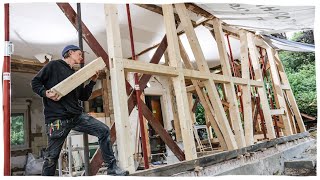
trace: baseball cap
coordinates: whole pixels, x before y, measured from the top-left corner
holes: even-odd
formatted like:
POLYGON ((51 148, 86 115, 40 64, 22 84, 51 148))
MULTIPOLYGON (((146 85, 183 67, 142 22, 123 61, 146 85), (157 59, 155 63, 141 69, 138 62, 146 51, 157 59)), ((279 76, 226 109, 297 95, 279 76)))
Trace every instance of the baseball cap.
POLYGON ((62 54, 62 58, 64 54, 70 50, 81 50, 78 46, 72 45, 67 45, 63 50, 61 56, 62 54))

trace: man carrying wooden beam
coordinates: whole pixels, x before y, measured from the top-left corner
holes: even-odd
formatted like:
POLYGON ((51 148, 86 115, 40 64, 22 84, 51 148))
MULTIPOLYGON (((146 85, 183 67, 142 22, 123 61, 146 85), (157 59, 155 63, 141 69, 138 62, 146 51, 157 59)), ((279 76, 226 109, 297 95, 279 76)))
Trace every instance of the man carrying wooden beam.
POLYGON ((72 68, 75 64, 79 64, 83 58, 81 49, 74 45, 67 45, 62 52, 63 59, 51 61, 39 71, 37 75, 33 78, 31 83, 33 91, 43 98, 44 110, 46 129, 46 133, 48 137, 48 144, 45 155, 45 161, 43 166, 42 175, 49 176, 55 176, 56 166, 60 153, 61 149, 66 138, 71 130, 82 132, 98 137, 98 139, 103 159, 108 168, 107 171, 108 175, 128 175, 128 171, 124 171, 117 166, 110 139, 110 130, 108 126, 94 118, 83 112, 83 108, 79 102, 88 100, 98 77, 98 72, 92 77, 88 85, 82 84, 60 99, 58 94, 50 90, 54 86, 75 73, 76 72, 72 68))

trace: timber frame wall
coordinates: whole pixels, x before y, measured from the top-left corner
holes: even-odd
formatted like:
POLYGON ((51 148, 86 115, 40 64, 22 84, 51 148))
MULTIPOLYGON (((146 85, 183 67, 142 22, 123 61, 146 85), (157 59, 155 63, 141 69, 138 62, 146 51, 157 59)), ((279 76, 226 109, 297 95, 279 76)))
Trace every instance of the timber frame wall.
MULTIPOLYGON (((115 5, 105 5, 105 9, 108 44, 108 53, 104 50, 82 21, 82 34, 83 38, 96 55, 104 60, 107 65, 106 72, 102 74, 103 88, 92 93, 91 99, 102 95, 104 102, 104 112, 106 117, 111 117, 114 111, 114 123, 111 128, 111 140, 113 144, 117 139, 118 157, 121 167, 128 170, 132 173, 135 171, 133 152, 130 152, 129 131, 129 115, 137 104, 134 89, 125 78, 125 72, 137 72, 141 74, 139 82, 140 91, 144 90, 152 75, 157 75, 169 77, 172 83, 168 87, 173 89, 173 105, 174 122, 177 140, 185 144, 183 152, 168 133, 156 119, 143 101, 141 106, 143 115, 148 122, 174 154, 181 161, 198 159, 194 140, 192 110, 199 101, 204 108, 208 127, 212 127, 219 141, 221 151, 230 151, 254 145, 254 137, 261 134, 263 139, 268 140, 305 132, 306 130, 278 53, 267 44, 261 38, 246 30, 228 26, 212 15, 193 4, 187 3, 185 4, 164 5, 161 7, 153 5, 137 5, 159 14, 163 14, 165 25, 166 34, 158 45, 147 49, 157 48, 149 63, 141 62, 123 58, 122 51, 117 9, 115 5), (207 64, 195 33, 194 28, 202 24, 209 29, 217 43, 220 57, 221 73, 211 72, 207 64), (241 56, 237 64, 231 54, 226 47, 225 36, 230 36, 240 40, 241 56), (196 61, 197 69, 193 66, 179 38, 182 33, 186 34, 196 61), (205 17, 205 20, 197 24, 189 19, 188 10, 205 17), (112 98, 107 96, 110 83, 109 76, 111 76, 112 98), (195 103, 188 101, 190 94, 196 95, 197 99, 195 103), (164 54, 167 63, 163 65, 158 64, 164 54), (223 88, 223 95, 219 94, 217 87, 223 88), (186 85, 186 80, 190 81, 192 85, 186 85), (173 13, 175 7, 177 14, 173 13), (113 102, 113 107, 108 104, 113 102)), ((12 72, 26 72, 35 73, 43 66, 38 63, 12 61, 12 72)), ((77 30, 77 15, 69 3, 56 3, 77 30)), ((103 162, 100 149, 98 149, 90 162, 90 175, 96 175, 103 162)), ((138 56, 147 51, 136 54, 138 56)))
POLYGON ((129 60, 122 57, 121 42, 117 9, 115 5, 105 5, 107 33, 110 61, 110 73, 112 81, 112 93, 114 109, 115 122, 117 129, 117 140, 120 166, 134 173, 133 158, 126 137, 128 138, 128 106, 125 76, 124 72, 137 72, 143 74, 166 76, 171 78, 176 102, 178 106, 177 111, 179 123, 175 123, 180 130, 184 148, 185 160, 197 159, 197 155, 193 132, 193 122, 188 99, 187 92, 194 92, 198 97, 205 110, 210 123, 216 133, 223 150, 229 151, 249 146, 254 144, 254 132, 258 123, 254 121, 254 109, 260 109, 260 128, 264 129, 266 138, 270 140, 280 136, 279 130, 286 136, 306 131, 281 62, 276 51, 269 46, 260 38, 256 36, 251 32, 241 29, 237 29, 223 25, 219 19, 212 17, 205 22, 213 26, 212 33, 217 43, 219 52, 222 71, 222 75, 210 72, 197 38, 185 4, 162 5, 162 11, 165 25, 167 45, 167 65, 162 65, 129 60), (241 49, 241 74, 236 72, 226 48, 225 35, 224 31, 232 31, 232 35, 240 39, 241 49), (185 32, 196 60, 197 70, 193 67, 177 34, 177 26, 185 32), (217 83, 222 83, 225 91, 225 100, 228 106, 226 111, 217 89, 217 83), (271 86, 274 93, 273 99, 269 102, 271 91, 267 92, 271 86), (190 87, 186 87, 185 79, 190 79, 192 83, 190 87), (271 81, 266 89, 264 80, 269 77, 271 81), (177 15, 180 20, 179 24, 174 23, 177 15), (257 96, 260 103, 254 103, 257 96), (271 109, 270 105, 274 106, 275 101, 276 108, 271 109), (237 102, 241 98, 242 106, 237 102), (274 122, 278 125, 275 130, 274 122), (175 7, 177 14, 173 14, 175 7), (266 59, 268 63, 268 70, 266 66, 266 59), (273 119, 273 115, 279 117, 273 119))

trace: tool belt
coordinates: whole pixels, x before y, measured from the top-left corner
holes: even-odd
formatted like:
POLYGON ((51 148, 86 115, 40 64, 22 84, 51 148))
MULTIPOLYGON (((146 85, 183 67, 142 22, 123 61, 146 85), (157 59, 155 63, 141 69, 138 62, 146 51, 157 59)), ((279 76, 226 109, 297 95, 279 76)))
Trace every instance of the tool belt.
POLYGON ((46 124, 46 131, 47 135, 51 138, 57 138, 62 137, 65 131, 66 126, 66 122, 61 121, 63 120, 58 119, 48 124, 46 124))

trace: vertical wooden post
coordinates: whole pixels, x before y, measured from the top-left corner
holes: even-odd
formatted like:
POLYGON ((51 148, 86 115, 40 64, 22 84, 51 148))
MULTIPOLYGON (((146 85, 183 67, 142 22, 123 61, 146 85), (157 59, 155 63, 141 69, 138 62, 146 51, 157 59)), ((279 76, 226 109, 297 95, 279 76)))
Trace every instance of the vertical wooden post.
POLYGON ((109 103, 108 92, 108 79, 102 79, 102 92, 103 102, 103 106, 104 112, 106 117, 110 117, 109 103))
POLYGON ((179 117, 184 149, 185 153, 186 160, 190 160, 198 158, 197 156, 192 127, 192 122, 189 110, 184 77, 182 71, 181 56, 180 56, 178 40, 174 18, 173 13, 173 7, 169 4, 164 4, 163 7, 163 12, 166 31, 167 32, 168 50, 170 65, 177 68, 180 72, 178 76, 172 78, 176 97, 176 101, 179 105, 178 112, 179 117))
POLYGON ((304 124, 299 110, 294 96, 291 88, 290 85, 289 81, 286 74, 282 63, 279 57, 277 52, 275 52, 275 56, 278 61, 278 66, 279 74, 284 85, 286 85, 290 87, 288 90, 286 88, 285 92, 286 92, 292 108, 297 121, 300 132, 305 132, 306 130, 305 126, 304 124))
MULTIPOLYGON (((225 139, 228 149, 229 150, 237 149, 238 147, 236 143, 234 135, 232 132, 224 111, 221 100, 220 99, 215 85, 212 78, 207 79, 209 80, 204 81, 205 86, 209 94, 210 101, 212 102, 213 109, 215 110, 217 118, 215 118, 219 121, 220 129, 225 139)), ((210 73, 208 66, 206 62, 202 51, 199 43, 188 15, 184 4, 176 4, 175 6, 181 21, 181 25, 184 29, 186 33, 188 40, 195 57, 197 65, 199 70, 205 72, 210 73)))
MULTIPOLYGON (((269 139, 273 139, 276 138, 275 131, 274 129, 269 106, 268 101, 266 94, 265 88, 264 86, 262 87, 258 87, 258 92, 260 99, 262 103, 261 104, 263 112, 264 118, 266 125, 268 136, 269 139)), ((263 81, 262 73, 261 70, 259 62, 258 54, 254 40, 253 34, 249 33, 247 33, 247 37, 249 50, 253 68, 255 76, 255 80, 262 81, 263 81)))
POLYGON ((127 170, 132 174, 135 170, 133 158, 133 153, 130 141, 127 140, 130 139, 130 126, 129 119, 128 106, 126 92, 124 71, 122 59, 122 50, 120 33, 118 17, 118 13, 116 5, 106 4, 105 6, 106 22, 106 26, 108 45, 108 50, 110 58, 110 69, 112 85, 112 94, 115 120, 115 124, 117 129, 116 133, 119 163, 120 167, 127 170))
MULTIPOLYGON (((237 143, 239 148, 247 146, 246 145, 240 115, 238 104, 235 92, 235 87, 233 82, 232 82, 225 84, 226 88, 227 99, 229 102, 229 108, 231 120, 233 123, 233 127, 236 138, 237 143)), ((222 27, 221 23, 218 19, 214 19, 213 22, 215 37, 217 44, 219 52, 221 65, 222 69, 224 75, 232 77, 230 64, 228 58, 225 41, 224 36, 222 31, 222 27)))
MULTIPOLYGON (((210 122, 216 134, 222 149, 225 150, 227 150, 227 146, 217 122, 213 115, 214 115, 214 111, 210 103, 206 94, 201 90, 199 86, 199 82, 196 80, 191 80, 192 83, 195 87, 197 94, 202 105, 205 110, 206 115, 207 113, 208 122, 210 122)), ((194 70, 194 68, 190 61, 190 60, 180 40, 179 39, 179 44, 181 56, 184 63, 185 67, 189 69, 194 70)), ((209 129, 212 137, 212 132, 210 128, 209 129)))
POLYGON ((193 100, 192 93, 187 93, 188 100, 189 104, 189 109, 192 120, 192 124, 195 124, 196 122, 196 120, 195 113, 192 112, 192 108, 194 103, 193 100))
POLYGON ((271 76, 273 80, 273 84, 275 92, 274 97, 275 97, 278 108, 283 108, 285 113, 279 116, 282 120, 283 123, 285 127, 285 131, 284 132, 286 136, 292 135, 293 134, 291 126, 291 123, 288 114, 288 109, 287 109, 284 97, 283 92, 281 88, 281 84, 279 75, 277 69, 276 64, 274 58, 273 52, 271 48, 268 48, 267 51, 268 58, 270 66, 271 74, 271 76))
MULTIPOLYGON (((173 115, 174 126, 176 137, 176 141, 181 143, 182 139, 180 124, 179 118, 177 112, 177 106, 176 101, 174 95, 174 91, 172 78, 169 78, 168 80, 169 84, 169 88, 171 104, 172 111, 173 115)), ((164 54, 165 60, 167 65, 169 65, 169 58, 167 50, 164 54)))
MULTIPOLYGON (((242 86, 243 109, 243 115, 245 131, 245 135, 246 145, 249 146, 254 144, 253 131, 252 107, 250 85, 248 84, 249 85, 242 86)), ((241 66, 242 78, 250 80, 249 69, 248 49, 248 45, 246 33, 243 29, 239 31, 240 40, 240 44, 241 62, 241 66)))

